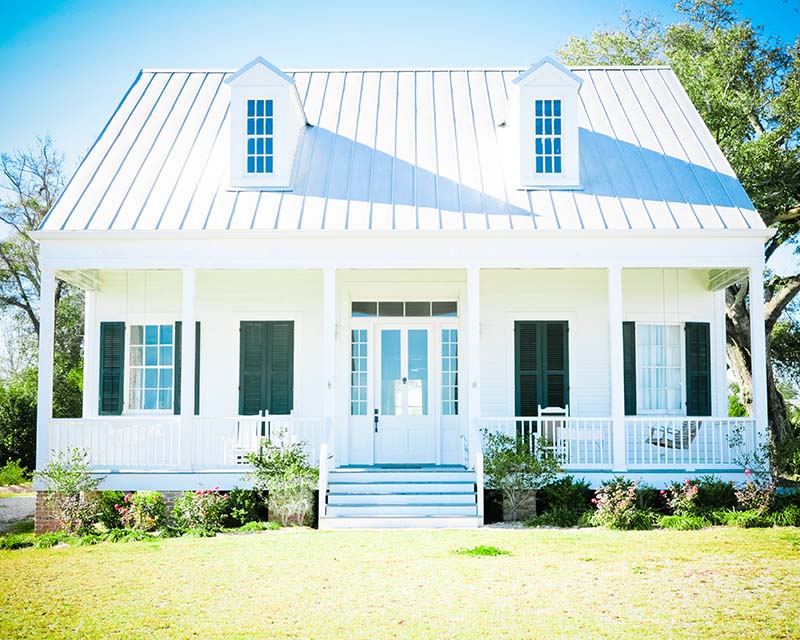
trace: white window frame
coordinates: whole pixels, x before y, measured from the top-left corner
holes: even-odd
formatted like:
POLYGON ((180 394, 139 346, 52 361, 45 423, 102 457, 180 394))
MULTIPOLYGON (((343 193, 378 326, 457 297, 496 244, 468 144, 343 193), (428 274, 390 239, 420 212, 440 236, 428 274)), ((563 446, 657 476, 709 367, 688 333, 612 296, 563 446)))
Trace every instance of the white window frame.
MULTIPOLYGON (((175 330, 175 322, 164 319, 157 319, 149 318, 145 320, 125 321, 125 328, 124 376, 123 385, 123 415, 174 415, 175 397, 175 371, 176 367, 175 330), (132 329, 135 325, 144 327, 149 325, 162 326, 170 324, 173 328, 173 338, 172 347, 173 351, 172 376, 172 400, 171 407, 167 409, 135 409, 130 406, 131 380, 132 367, 131 356, 131 345, 132 329)), ((145 365, 134 365, 144 370, 145 365)))
POLYGON ((635 321, 635 330, 636 370, 636 393, 637 415, 680 416, 686 416, 686 361, 684 331, 685 333, 685 322, 635 321), (653 409, 643 409, 641 403, 643 398, 642 381, 642 366, 639 354, 639 338, 640 334, 639 327, 646 326, 678 327, 678 344, 680 356, 679 384, 680 390, 680 410, 676 411, 653 409))

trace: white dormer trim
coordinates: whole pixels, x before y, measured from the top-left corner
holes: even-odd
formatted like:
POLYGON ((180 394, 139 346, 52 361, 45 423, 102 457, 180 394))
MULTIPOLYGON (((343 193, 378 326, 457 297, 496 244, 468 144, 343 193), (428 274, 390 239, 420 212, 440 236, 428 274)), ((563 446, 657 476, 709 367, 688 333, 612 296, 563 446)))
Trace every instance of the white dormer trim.
POLYGON ((230 89, 230 187, 237 188, 291 190, 293 168, 301 134, 307 122, 301 101, 293 79, 263 57, 257 57, 224 81, 230 89), (273 130, 271 140, 273 153, 272 172, 255 173, 248 172, 247 157, 248 132, 247 127, 247 100, 268 100, 272 102, 273 114, 272 118, 273 130))
MULTIPOLYGON (((545 57, 514 79, 509 108, 509 122, 516 137, 519 182, 522 188, 580 188, 580 169, 578 119, 578 95, 583 79, 554 59, 545 57), (556 172, 553 167, 551 172, 537 171, 536 158, 536 116, 535 109, 537 100, 547 101, 560 100, 560 133, 557 137, 560 145, 560 172, 556 172)), ((555 145, 555 135, 549 141, 555 145)))

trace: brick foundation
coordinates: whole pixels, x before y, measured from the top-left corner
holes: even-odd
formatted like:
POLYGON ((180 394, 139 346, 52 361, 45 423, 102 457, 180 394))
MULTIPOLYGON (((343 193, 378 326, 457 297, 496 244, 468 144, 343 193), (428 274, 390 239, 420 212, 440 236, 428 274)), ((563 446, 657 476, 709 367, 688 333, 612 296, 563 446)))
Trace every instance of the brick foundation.
POLYGON ((49 532, 53 532, 58 530, 58 523, 53 515, 53 511, 46 502, 47 491, 37 491, 36 496, 34 521, 35 533, 38 534, 49 532))

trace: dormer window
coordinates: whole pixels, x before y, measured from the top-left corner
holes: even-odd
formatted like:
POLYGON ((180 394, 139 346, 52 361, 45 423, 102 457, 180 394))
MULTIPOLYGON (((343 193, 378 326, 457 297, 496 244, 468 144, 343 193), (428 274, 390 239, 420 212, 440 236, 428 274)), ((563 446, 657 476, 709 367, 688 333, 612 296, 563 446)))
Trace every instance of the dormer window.
POLYGON ((580 188, 580 178, 578 113, 579 91, 582 81, 580 77, 556 61, 545 57, 514 80, 514 89, 509 100, 507 122, 507 135, 515 148, 516 167, 521 188, 580 188))
POLYGON ((562 123, 561 118, 561 99, 552 100, 535 100, 535 170, 537 174, 562 173, 561 140, 562 123))
POLYGON ((252 174, 273 174, 274 132, 273 123, 274 113, 272 99, 247 99, 247 173, 252 174))
POLYGON ((230 186, 235 189, 290 190, 295 157, 306 123, 303 107, 292 78, 270 63, 262 58, 258 58, 225 80, 230 87, 230 186))

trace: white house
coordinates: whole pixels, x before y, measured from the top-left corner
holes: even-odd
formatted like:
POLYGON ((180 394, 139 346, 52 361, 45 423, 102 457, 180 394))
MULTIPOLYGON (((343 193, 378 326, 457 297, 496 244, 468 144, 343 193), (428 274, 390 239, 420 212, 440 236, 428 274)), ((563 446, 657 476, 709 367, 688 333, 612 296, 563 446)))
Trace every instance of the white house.
POLYGON ((657 484, 705 472, 740 479, 744 459, 767 430, 765 344, 762 295, 763 245, 770 234, 672 71, 666 67, 567 68, 548 58, 526 69, 281 70, 260 57, 237 71, 144 70, 139 74, 40 229, 42 288, 37 468, 45 465, 52 450, 85 446, 106 488, 175 490, 243 486, 243 456, 265 435, 303 440, 321 468, 321 526, 480 524, 483 512, 481 429, 548 438, 568 472, 597 482, 618 473, 657 484), (56 277, 86 290, 85 379, 83 418, 52 420, 53 302, 56 277), (754 416, 742 420, 727 417, 724 288, 746 277, 750 283, 754 416))

